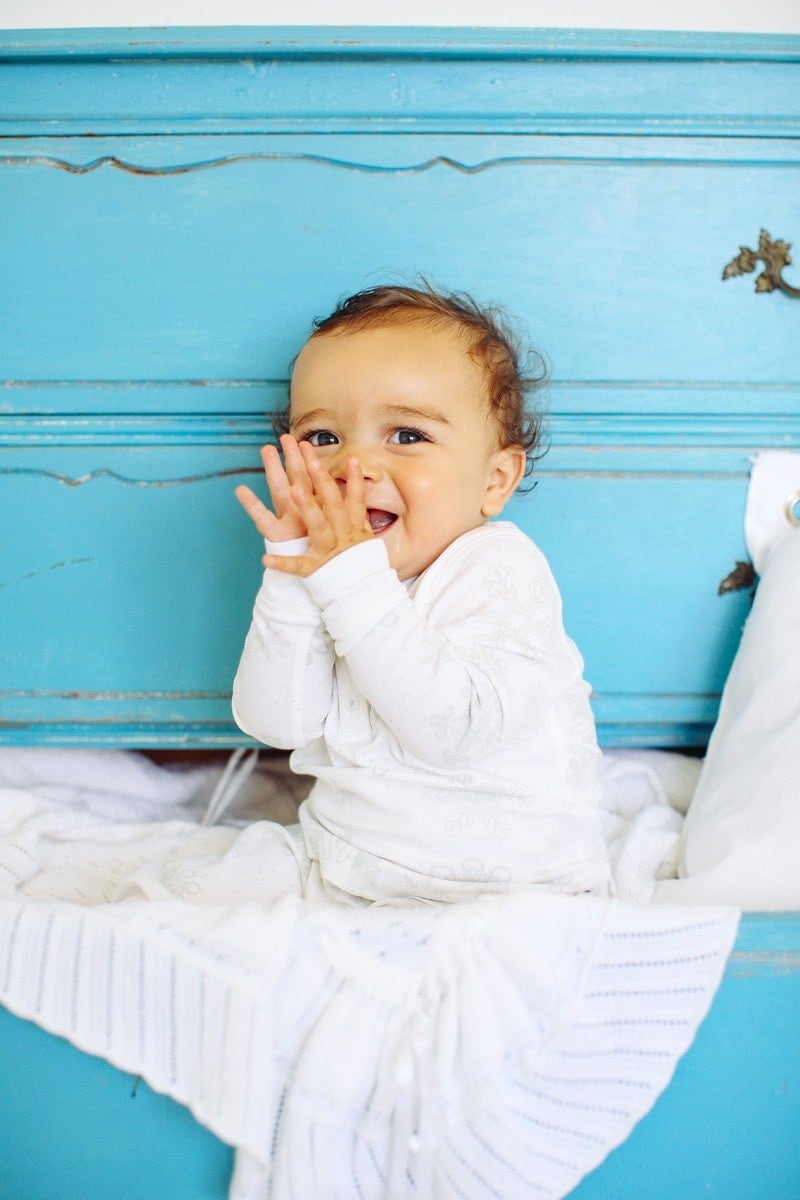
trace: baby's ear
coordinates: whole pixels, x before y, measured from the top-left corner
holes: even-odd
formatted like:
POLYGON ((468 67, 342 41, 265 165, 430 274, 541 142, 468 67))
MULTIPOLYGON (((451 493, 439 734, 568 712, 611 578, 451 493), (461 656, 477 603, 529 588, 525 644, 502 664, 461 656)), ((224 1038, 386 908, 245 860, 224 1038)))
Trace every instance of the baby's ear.
POLYGON ((495 452, 490 461, 487 485, 481 512, 486 517, 497 516, 503 509, 523 478, 526 466, 526 454, 524 448, 517 446, 510 446, 495 452))

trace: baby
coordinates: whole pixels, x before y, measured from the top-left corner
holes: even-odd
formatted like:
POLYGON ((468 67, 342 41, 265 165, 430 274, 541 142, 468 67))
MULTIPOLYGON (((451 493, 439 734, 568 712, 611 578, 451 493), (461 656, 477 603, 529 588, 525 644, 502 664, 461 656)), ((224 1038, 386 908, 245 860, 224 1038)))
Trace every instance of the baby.
POLYGON ((518 355, 501 319, 462 296, 444 296, 428 288, 375 287, 350 297, 317 326, 294 362, 286 434, 262 452, 272 511, 244 486, 235 494, 266 541, 265 573, 234 685, 233 713, 242 730, 272 747, 292 748, 292 769, 316 779, 294 831, 303 892, 355 903, 395 900, 454 901, 480 893, 537 887, 567 892, 606 892, 609 865, 596 808, 598 750, 581 657, 563 629, 560 596, 546 561, 532 541, 510 522, 494 522, 522 480, 539 441, 537 423, 526 413, 518 355))

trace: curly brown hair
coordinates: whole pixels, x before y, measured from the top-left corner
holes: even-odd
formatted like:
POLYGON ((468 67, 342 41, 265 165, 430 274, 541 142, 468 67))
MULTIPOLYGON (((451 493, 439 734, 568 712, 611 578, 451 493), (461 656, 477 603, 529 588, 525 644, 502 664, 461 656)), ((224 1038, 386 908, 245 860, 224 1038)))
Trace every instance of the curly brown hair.
MULTIPOLYGON (((363 290, 341 301, 329 316, 315 319, 311 339, 343 331, 355 331, 387 325, 399 320, 424 320, 454 327, 465 340, 468 355, 483 368, 487 391, 487 401, 497 425, 501 446, 521 446, 526 452, 526 476, 531 473, 534 463, 543 454, 541 414, 529 409, 526 394, 544 387, 547 373, 544 361, 538 353, 528 350, 524 369, 522 339, 513 331, 508 313, 497 305, 481 306, 467 293, 442 293, 423 281, 422 286, 382 285, 363 290)), ((288 430, 288 408, 272 418, 277 432, 288 430)))

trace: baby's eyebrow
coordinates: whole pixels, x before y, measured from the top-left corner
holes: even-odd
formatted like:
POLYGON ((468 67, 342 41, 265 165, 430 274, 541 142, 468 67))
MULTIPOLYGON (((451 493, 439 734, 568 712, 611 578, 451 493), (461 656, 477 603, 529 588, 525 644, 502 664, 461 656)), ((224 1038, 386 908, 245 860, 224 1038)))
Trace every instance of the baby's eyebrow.
POLYGON ((452 421, 441 412, 433 408, 420 408, 404 405, 386 405, 380 409, 381 414, 394 419, 406 418, 405 419, 427 420, 448 426, 452 425, 452 421))
MULTIPOLYGON (((378 412, 382 417, 396 421, 401 420, 428 420, 446 426, 452 426, 452 420, 435 408, 421 408, 411 405, 392 405, 379 406, 378 412)), ((310 425, 329 424, 335 420, 337 414, 329 409, 319 408, 304 413, 300 418, 290 418, 290 431, 310 425)))
POLYGON ((305 413, 297 419, 290 417, 289 428, 292 430, 310 423, 317 424, 320 422, 330 422, 333 415, 329 410, 320 408, 305 413))

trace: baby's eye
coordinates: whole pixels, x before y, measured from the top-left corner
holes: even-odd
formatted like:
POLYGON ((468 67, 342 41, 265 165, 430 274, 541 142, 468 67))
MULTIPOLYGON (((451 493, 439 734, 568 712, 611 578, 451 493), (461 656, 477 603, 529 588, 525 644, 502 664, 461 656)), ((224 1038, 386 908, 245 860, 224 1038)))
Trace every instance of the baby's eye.
POLYGON ((313 430, 301 436, 300 440, 309 442, 315 448, 322 448, 338 444, 338 439, 334 433, 328 430, 313 430))
POLYGON ((417 429, 409 427, 403 427, 393 431, 389 439, 392 444, 410 445, 429 440, 423 432, 417 429))

